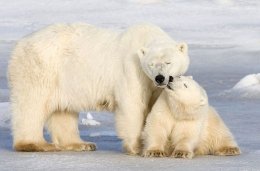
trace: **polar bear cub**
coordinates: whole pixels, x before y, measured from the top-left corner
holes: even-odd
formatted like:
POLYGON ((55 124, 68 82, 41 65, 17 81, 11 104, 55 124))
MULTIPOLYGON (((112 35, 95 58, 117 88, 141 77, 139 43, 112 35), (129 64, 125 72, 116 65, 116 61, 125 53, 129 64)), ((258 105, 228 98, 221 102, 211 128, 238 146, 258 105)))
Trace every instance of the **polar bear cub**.
POLYGON ((207 95, 204 89, 196 82, 191 77, 181 76, 174 78, 174 81, 170 82, 155 103, 150 114, 148 116, 144 131, 144 150, 143 155, 147 157, 156 157, 171 156, 177 158, 192 158, 196 155, 208 154, 217 155, 236 155, 240 154, 240 150, 231 133, 215 110, 208 103, 207 95))

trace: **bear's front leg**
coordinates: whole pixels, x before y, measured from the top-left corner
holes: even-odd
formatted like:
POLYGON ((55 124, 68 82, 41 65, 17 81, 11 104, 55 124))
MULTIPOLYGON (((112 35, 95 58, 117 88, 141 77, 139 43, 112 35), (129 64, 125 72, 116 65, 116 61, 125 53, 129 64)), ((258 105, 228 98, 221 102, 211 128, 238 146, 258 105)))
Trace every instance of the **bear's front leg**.
POLYGON ((145 115, 144 114, 145 111, 143 105, 135 101, 132 102, 134 103, 130 103, 127 105, 118 106, 118 108, 116 111, 116 127, 118 136, 123 140, 123 147, 126 153, 131 155, 135 155, 140 154, 141 148, 142 148, 141 143, 141 132, 143 128, 145 115))

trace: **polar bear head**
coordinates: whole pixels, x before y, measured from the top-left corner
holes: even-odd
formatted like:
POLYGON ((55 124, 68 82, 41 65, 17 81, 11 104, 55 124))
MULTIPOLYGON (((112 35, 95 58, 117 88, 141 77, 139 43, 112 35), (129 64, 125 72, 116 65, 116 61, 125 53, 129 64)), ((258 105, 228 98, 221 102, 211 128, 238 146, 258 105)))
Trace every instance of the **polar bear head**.
POLYGON ((191 76, 177 76, 170 82, 169 83, 165 89, 167 95, 168 103, 170 106, 170 108, 176 111, 185 110, 185 112, 182 111, 180 112, 194 114, 195 113, 201 113, 202 110, 207 109, 208 105, 208 98, 205 90, 195 81, 193 79, 191 76))
POLYGON ((172 42, 156 42, 152 43, 146 47, 141 48, 137 53, 140 59, 141 65, 143 70, 149 78, 153 81, 156 86, 160 87, 164 87, 168 84, 169 80, 169 76, 173 76, 173 77, 184 74, 187 71, 189 64, 188 47, 186 43, 181 43, 177 44, 172 42))

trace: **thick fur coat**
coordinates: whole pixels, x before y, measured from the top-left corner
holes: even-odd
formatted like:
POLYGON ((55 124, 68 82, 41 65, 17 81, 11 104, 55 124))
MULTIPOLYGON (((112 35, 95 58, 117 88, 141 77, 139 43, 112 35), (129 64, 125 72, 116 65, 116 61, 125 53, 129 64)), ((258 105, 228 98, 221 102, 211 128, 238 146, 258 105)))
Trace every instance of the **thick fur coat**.
POLYGON ((154 92, 158 89, 152 76, 145 72, 149 61, 145 58, 154 59, 160 58, 159 54, 165 56, 163 51, 171 52, 179 64, 160 64, 160 68, 153 68, 153 76, 161 72, 165 75, 178 75, 183 73, 187 70, 189 63, 186 44, 177 44, 163 31, 159 27, 147 24, 133 26, 123 31, 116 31, 100 28, 86 24, 79 23, 75 24, 58 24, 50 26, 25 37, 18 42, 12 54, 8 69, 10 90, 11 90, 13 145, 17 151, 47 151, 70 150, 78 151, 95 150, 95 143, 81 141, 78 129, 78 112, 92 110, 104 110, 115 112, 118 136, 123 139, 123 145, 128 153, 137 154, 140 150, 140 136, 146 114, 150 111, 149 104, 154 92), (46 124, 51 134, 52 144, 47 143, 43 136, 43 129, 46 124), (178 68, 173 70, 169 68, 178 68))
POLYGON ((178 158, 192 158, 196 155, 210 154, 215 155, 236 155, 240 154, 240 150, 231 133, 219 115, 213 107, 209 106, 207 95, 204 89, 191 78, 183 76, 175 77, 173 82, 168 85, 155 103, 150 114, 148 116, 146 125, 144 131, 144 156, 151 157, 155 156, 156 157, 170 156, 178 158))

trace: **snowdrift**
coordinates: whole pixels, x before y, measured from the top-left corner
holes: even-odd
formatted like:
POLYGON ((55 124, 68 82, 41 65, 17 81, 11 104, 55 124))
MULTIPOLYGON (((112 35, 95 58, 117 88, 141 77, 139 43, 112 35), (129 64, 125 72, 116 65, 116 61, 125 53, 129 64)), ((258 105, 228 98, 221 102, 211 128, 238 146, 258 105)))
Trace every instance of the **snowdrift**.
POLYGON ((256 73, 258 74, 250 74, 241 79, 234 87, 229 90, 228 90, 221 94, 222 95, 224 95, 228 97, 242 98, 253 99, 260 99, 260 73, 256 73))

